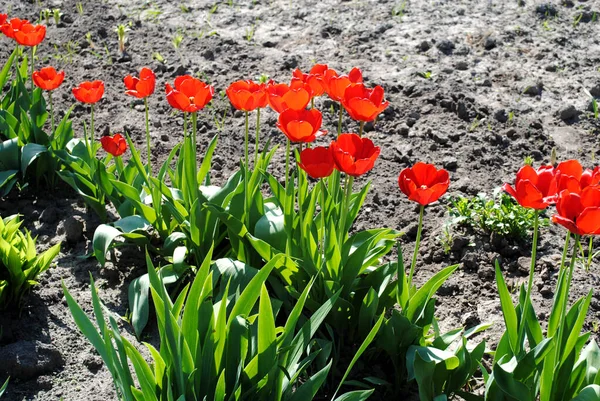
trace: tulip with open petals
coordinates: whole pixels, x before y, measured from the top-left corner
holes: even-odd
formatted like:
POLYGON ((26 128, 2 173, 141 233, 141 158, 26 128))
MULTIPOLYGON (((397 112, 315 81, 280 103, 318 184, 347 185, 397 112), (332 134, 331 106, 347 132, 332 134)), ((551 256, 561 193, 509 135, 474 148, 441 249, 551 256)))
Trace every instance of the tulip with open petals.
POLYGON ((65 77, 64 71, 57 72, 54 67, 49 66, 43 68, 38 71, 33 72, 32 77, 33 81, 35 85, 43 90, 50 91, 57 89, 63 82, 65 77))
POLYGON ((314 141, 319 136, 323 135, 324 133, 320 131, 322 120, 322 116, 321 112, 315 109, 307 110, 299 110, 287 109, 279 115, 277 126, 287 137, 291 142, 298 143, 309 143, 314 141))
POLYGON ((356 134, 352 133, 338 135, 338 139, 331 143, 332 152, 337 169, 351 176, 356 177, 364 174, 372 169, 376 160, 380 153, 380 148, 374 145, 372 141, 367 138, 363 138, 356 134))
POLYGON ((204 108, 212 99, 214 92, 214 88, 198 79, 187 75, 176 77, 174 84, 174 89, 170 84, 166 83, 166 95, 168 103, 174 108, 178 109, 184 112, 194 113, 204 108))
POLYGON ((76 87, 71 90, 75 98, 82 103, 91 104, 97 103, 102 97, 104 93, 104 82, 98 80, 91 82, 88 81, 83 82, 76 87))
POLYGON ((510 184, 505 184, 502 188, 516 200, 521 206, 538 210, 546 209, 549 205, 554 203, 557 192, 557 183, 553 166, 540 166, 537 170, 527 164, 521 168, 517 173, 514 189, 510 184))
POLYGON ((269 106, 278 113, 281 113, 287 109, 300 110, 305 109, 311 99, 310 90, 304 83, 300 82, 300 85, 297 84, 291 87, 286 84, 276 84, 272 82, 266 86, 266 90, 269 106))
POLYGON ((353 120, 366 122, 375 120, 378 115, 389 105, 389 102, 384 100, 384 90, 380 85, 372 89, 367 88, 361 83, 351 85, 345 90, 342 102, 344 107, 353 120))
POLYGON ((398 183, 401 191, 408 196, 409 200, 414 201, 423 206, 427 205, 436 201, 446 192, 449 186, 449 173, 444 169, 438 169, 432 164, 418 162, 412 167, 402 170, 398 179, 398 183))
POLYGON ((15 40, 19 45, 31 47, 39 45, 44 40, 46 33, 46 27, 42 25, 33 25, 28 20, 24 20, 17 18, 12 18, 10 21, 3 23, 0 29, 6 36, 15 40))
POLYGON ((328 70, 325 74, 326 89, 330 98, 335 101, 341 101, 344 99, 345 91, 350 85, 363 82, 362 74, 361 70, 356 67, 350 71, 349 75, 339 75, 332 70, 328 70))
POLYGON ((332 153, 330 148, 320 146, 313 148, 305 148, 300 154, 300 162, 297 164, 311 177, 317 179, 324 178, 330 176, 334 169, 334 162, 332 153))
POLYGON ((0 26, 4 25, 6 22, 8 18, 8 15, 6 14, 0 13, 0 26))
POLYGON ((264 108, 267 104, 267 95, 264 84, 258 84, 250 80, 244 81, 237 81, 229 85, 226 91, 227 96, 234 107, 239 110, 246 111, 252 111, 258 108, 264 108))
POLYGON ((138 98, 144 98, 148 97, 154 93, 155 87, 155 75, 153 71, 147 67, 143 67, 140 72, 139 78, 129 75, 124 78, 124 83, 127 89, 126 94, 138 98))
POLYGON ((584 189, 579 193, 566 190, 562 191, 559 195, 556 204, 557 214, 552 216, 552 221, 565 227, 573 234, 582 235, 596 235, 600 234, 600 187, 588 187, 584 189))
POLYGON ((125 138, 120 134, 116 134, 112 136, 103 136, 100 140, 102 146, 105 151, 110 154, 116 157, 121 156, 127 149, 127 142, 125 138))
POLYGON ((308 74, 302 73, 300 69, 293 70, 292 85, 296 82, 301 82, 307 84, 310 90, 311 97, 317 97, 323 95, 327 89, 326 76, 328 73, 331 77, 336 72, 329 69, 327 65, 323 64, 317 64, 313 66, 308 74))

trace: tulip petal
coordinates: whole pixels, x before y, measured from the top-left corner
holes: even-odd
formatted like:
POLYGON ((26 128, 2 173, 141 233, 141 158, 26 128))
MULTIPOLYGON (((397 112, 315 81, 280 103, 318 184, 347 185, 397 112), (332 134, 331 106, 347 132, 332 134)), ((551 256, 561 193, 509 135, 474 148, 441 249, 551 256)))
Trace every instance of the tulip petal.
POLYGON ((577 227, 579 230, 579 234, 584 235, 591 234, 595 235, 600 233, 600 207, 588 207, 577 217, 576 222, 577 227))

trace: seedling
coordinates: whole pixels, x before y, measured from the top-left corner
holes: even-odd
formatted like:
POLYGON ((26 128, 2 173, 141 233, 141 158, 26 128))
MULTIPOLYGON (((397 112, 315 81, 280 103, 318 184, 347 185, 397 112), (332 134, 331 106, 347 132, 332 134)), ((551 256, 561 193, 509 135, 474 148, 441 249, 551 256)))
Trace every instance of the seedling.
POLYGON ((524 158, 524 165, 527 165, 532 166, 534 161, 533 157, 530 155, 529 155, 524 158))
POLYGON ((430 71, 424 71, 422 72, 418 72, 417 74, 422 77, 426 79, 431 79, 432 77, 432 72, 430 71))
POLYGON ((164 57, 158 52, 154 52, 151 57, 161 63, 164 63, 165 61, 164 57))
POLYGON ((57 8, 52 10, 54 20, 55 24, 56 25, 58 26, 60 22, 60 19, 62 15, 61 10, 57 8))
POLYGON ((557 154, 556 149, 554 146, 551 151, 550 162, 551 165, 556 165, 557 161, 557 154))
POLYGON ((172 40, 172 43, 175 49, 178 51, 182 42, 184 38, 184 37, 180 32, 176 33, 172 40))
POLYGON ((597 100, 594 97, 592 100, 592 106, 595 120, 599 118, 599 112, 597 100))
POLYGON ((392 17, 397 17, 401 20, 404 15, 405 15, 405 11, 408 0, 404 0, 401 4, 396 6, 392 7, 392 17))
POLYGON ((82 2, 77 2, 76 7, 77 9, 77 13, 78 12, 80 16, 83 16, 84 10, 83 11, 83 6, 82 2))
POLYGON ((159 17, 162 13, 163 12, 159 9, 149 9, 144 12, 144 19, 151 22, 155 23, 157 22, 159 17))
POLYGON ((246 40, 249 42, 251 42, 254 36, 255 32, 255 29, 256 23, 257 22, 253 23, 251 27, 246 30, 246 40))
POLYGON ((515 112, 511 111, 508 114, 508 123, 511 124, 513 123, 515 114, 513 113, 515 112))
POLYGON ((190 10, 186 5, 182 4, 180 6, 180 10, 184 13, 189 13, 190 11, 190 10))
POLYGON ((124 53, 125 51, 125 44, 127 40, 126 32, 130 31, 129 30, 128 26, 124 24, 120 24, 115 30, 116 33, 117 31, 119 45, 119 49, 120 53, 124 53))
POLYGON ((89 45, 90 48, 94 48, 95 46, 95 44, 92 39, 92 35, 91 32, 87 32, 85 36, 86 40, 89 45))
POLYGON ((470 126, 469 131, 472 132, 476 130, 485 120, 485 118, 481 119, 480 120, 479 116, 476 116, 474 120, 472 122, 470 126))

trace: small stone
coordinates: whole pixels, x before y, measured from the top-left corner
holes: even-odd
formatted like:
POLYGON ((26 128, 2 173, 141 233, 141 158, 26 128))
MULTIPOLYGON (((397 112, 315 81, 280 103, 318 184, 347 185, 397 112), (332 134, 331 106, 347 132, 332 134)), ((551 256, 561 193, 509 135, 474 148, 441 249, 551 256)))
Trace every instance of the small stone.
POLYGON ((492 37, 487 37, 485 40, 484 45, 484 47, 486 50, 490 50, 496 47, 497 43, 496 39, 492 37))
POLYGON ((517 261, 518 269, 523 273, 529 273, 531 262, 531 258, 529 257, 519 257, 517 261))
POLYGON ((160 137, 161 141, 167 142, 169 140, 169 136, 168 135, 163 133, 160 137))
POLYGON ((455 66, 456 69, 462 71, 464 71, 468 69, 468 63, 465 61, 458 61, 455 66))
POLYGON ((596 98, 600 98, 600 84, 598 84, 594 86, 589 91, 592 96, 596 98))
POLYGON ((83 236, 84 228, 84 223, 83 219, 79 216, 72 216, 67 218, 64 222, 64 226, 67 242, 77 242, 81 240, 83 236))
POLYGON ((503 132, 504 136, 505 136, 511 139, 514 139, 517 135, 517 130, 514 128, 510 128, 503 132))
POLYGON ((523 90, 523 94, 526 94, 532 96, 537 96, 542 93, 541 92, 543 88, 542 84, 537 83, 539 84, 529 83, 531 84, 526 85, 523 90))
POLYGON ((201 54, 204 59, 211 61, 215 59, 215 56, 213 51, 209 49, 207 49, 201 54))
POLYGON ((448 39, 443 39, 436 44, 436 47, 442 52, 446 54, 447 54, 451 53, 454 49, 455 47, 454 42, 448 39))
POLYGON ((453 171, 457 168, 458 162, 456 158, 452 156, 448 156, 443 158, 442 162, 442 166, 446 169, 452 171, 453 171))
POLYGON ((463 257, 461 260, 465 269, 473 270, 477 270, 478 264, 478 260, 477 253, 475 252, 467 252, 463 257))
POLYGON ((58 218, 58 209, 52 206, 49 207, 43 210, 39 218, 43 223, 47 223, 51 224, 56 222, 58 218))
POLYGON ((505 109, 498 109, 494 114, 494 118, 499 122, 504 123, 508 121, 508 114, 507 114, 505 109))
POLYGON ((467 313, 462 315, 461 321, 463 326, 469 328, 469 327, 473 327, 479 324, 480 323, 480 319, 479 318, 475 312, 469 312, 467 313))
POLYGON ((554 17, 558 15, 558 11, 553 3, 544 3, 543 4, 539 4, 536 8, 535 12, 541 17, 543 18, 554 17))
POLYGON ((564 121, 569 120, 576 118, 579 114, 578 110, 572 105, 569 105, 559 110, 559 114, 560 118, 564 121))
POLYGON ((431 44, 429 41, 425 40, 419 44, 419 48, 421 52, 425 52, 429 50, 431 48, 431 44))
POLYGON ((467 237, 457 235, 453 237, 451 246, 451 250, 454 251, 459 251, 468 246, 470 241, 467 237))

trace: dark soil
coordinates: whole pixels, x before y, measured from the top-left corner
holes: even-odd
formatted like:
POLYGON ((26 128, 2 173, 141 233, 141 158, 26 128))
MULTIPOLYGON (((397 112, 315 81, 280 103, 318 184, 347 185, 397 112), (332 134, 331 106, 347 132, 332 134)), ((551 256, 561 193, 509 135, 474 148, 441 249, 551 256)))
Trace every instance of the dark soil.
MULTIPOLYGON (((480 337, 494 344, 504 328, 494 278, 494 261, 499 260, 512 288, 527 279, 530 242, 517 243, 454 228, 451 239, 452 251, 445 255, 441 240, 449 196, 490 193, 504 182, 511 182, 526 156, 532 156, 536 166, 548 162, 554 147, 560 160, 575 158, 592 168, 599 143, 600 120, 594 119, 589 94, 600 97, 600 34, 596 16, 600 3, 590 0, 544 1, 468 0, 357 0, 171 1, 82 1, 83 15, 78 14, 76 1, 1 1, 0 8, 11 15, 36 20, 42 8, 60 8, 63 15, 58 27, 51 19, 46 41, 39 47, 37 65, 48 64, 65 69, 67 78, 55 99, 57 110, 65 111, 75 102, 69 89, 84 80, 102 79, 106 84, 106 95, 97 107, 97 133, 129 131, 142 150, 144 139, 144 105, 124 95, 123 77, 149 65, 158 75, 157 93, 150 99, 154 162, 156 166, 182 138, 182 116, 174 114, 164 98, 163 86, 185 72, 200 76, 218 89, 213 106, 199 114, 199 144, 202 152, 214 134, 220 136, 212 172, 217 185, 237 167, 243 141, 243 115, 233 111, 221 93, 231 81, 267 76, 286 82, 295 67, 308 71, 314 63, 325 63, 342 73, 359 66, 369 85, 382 85, 391 104, 374 126, 368 123, 366 135, 383 149, 375 168, 356 185, 374 181, 358 224, 359 228, 388 226, 404 231, 404 255, 412 252, 417 226, 417 208, 398 191, 397 177, 400 170, 418 161, 432 162, 451 171, 450 194, 426 209, 425 228, 416 278, 420 283, 446 265, 460 263, 459 269, 439 291, 437 316, 443 329, 489 321, 495 324, 480 337), (129 23, 127 54, 118 54, 116 26, 129 23), (227 112, 226 127, 219 131, 215 119, 227 112), (184 36, 179 50, 171 44, 176 34, 184 36), (157 52, 165 61, 156 61, 157 52)), ((127 313, 127 284, 144 271, 142 252, 133 248, 102 270, 93 258, 86 258, 98 219, 71 190, 62 187, 52 193, 31 187, 0 202, 0 215, 22 214, 43 250, 60 240, 64 242, 57 266, 42 276, 40 284, 27 298, 23 311, 5 311, 0 317, 0 383, 9 374, 11 378, 6 400, 105 400, 116 399, 111 377, 97 354, 75 326, 62 295, 61 279, 88 313, 91 309, 88 273, 93 276, 109 309, 121 317, 127 313)), ((565 232, 561 226, 542 229, 533 301, 541 320, 549 313, 565 232)), ((597 260, 588 273, 578 268, 571 296, 574 300, 600 284, 597 260)), ((261 126, 263 139, 281 145, 284 137, 275 126, 276 113, 265 111, 261 126)), ((330 114, 331 102, 319 99, 316 104, 324 113, 324 128, 335 133, 337 114, 330 114)), ((585 329, 597 330, 600 314, 600 293, 594 295, 585 329)), ((90 116, 87 108, 77 105, 72 113, 77 136, 82 136, 82 125, 90 116)), ((280 146, 272 164, 275 175, 282 175, 283 151, 280 146)), ((5 61, 14 43, 0 39, 0 62, 5 61)), ((357 131, 357 125, 346 118, 344 132, 357 131)))

